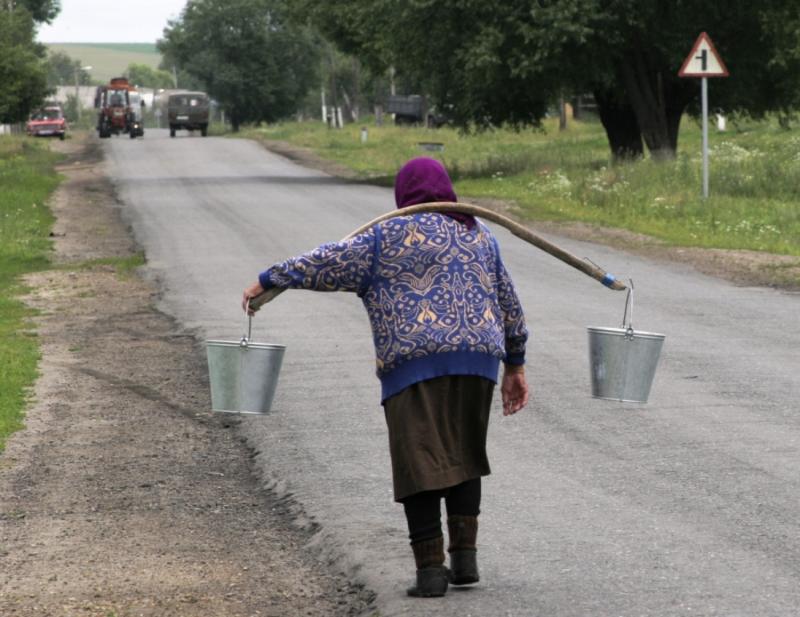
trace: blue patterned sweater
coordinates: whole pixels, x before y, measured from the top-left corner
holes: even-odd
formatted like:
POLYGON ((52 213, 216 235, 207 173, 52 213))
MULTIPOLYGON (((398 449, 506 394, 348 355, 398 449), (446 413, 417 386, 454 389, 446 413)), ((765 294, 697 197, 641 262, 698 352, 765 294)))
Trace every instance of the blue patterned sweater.
POLYGON ((325 291, 348 291, 357 293, 366 308, 371 325, 376 352, 377 373, 382 385, 382 402, 415 382, 446 375, 479 375, 497 382, 500 361, 515 365, 523 364, 528 335, 522 310, 512 282, 501 259, 497 242, 488 228, 480 222, 471 229, 447 216, 435 212, 389 219, 344 242, 325 244, 309 252, 274 265, 260 274, 259 280, 264 290, 276 287, 325 291))

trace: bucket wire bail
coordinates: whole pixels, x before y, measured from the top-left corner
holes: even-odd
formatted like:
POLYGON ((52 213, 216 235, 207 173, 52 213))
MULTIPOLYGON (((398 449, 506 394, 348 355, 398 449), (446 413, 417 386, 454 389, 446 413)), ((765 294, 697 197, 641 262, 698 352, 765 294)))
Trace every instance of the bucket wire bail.
POLYGON ((629 278, 629 285, 627 292, 624 312, 623 316, 622 329, 626 330, 625 337, 630 340, 633 339, 634 333, 634 329, 632 324, 633 312, 633 301, 634 287, 633 280, 629 278))
POLYGON ((246 334, 243 333, 243 335, 239 343, 241 347, 246 348, 251 338, 252 328, 252 316, 249 311, 250 299, 248 297, 245 308, 246 330, 246 334))

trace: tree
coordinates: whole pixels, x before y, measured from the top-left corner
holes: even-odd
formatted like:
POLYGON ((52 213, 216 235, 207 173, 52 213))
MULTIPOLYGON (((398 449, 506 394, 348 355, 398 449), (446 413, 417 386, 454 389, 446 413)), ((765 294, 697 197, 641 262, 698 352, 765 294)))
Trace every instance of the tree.
MULTIPOLYGON (((320 79, 326 94, 326 104, 330 107, 340 107, 344 109, 344 118, 348 121, 358 121, 363 105, 370 105, 374 97, 370 96, 373 85, 369 75, 362 71, 361 66, 357 58, 342 53, 329 43, 320 44, 322 60, 320 66, 320 79)), ((319 93, 315 93, 315 111, 319 109, 319 93)))
POLYGON ((28 11, 35 22, 42 23, 51 23, 60 11, 60 0, 4 0, 9 8, 24 7, 28 11))
POLYGON ((34 20, 26 8, 12 8, 12 10, 0 10, 0 123, 14 123, 24 121, 33 109, 41 104, 49 92, 43 60, 44 48, 34 42, 35 32, 34 20))
POLYGON ((68 123, 77 123, 79 119, 79 112, 78 108, 79 102, 77 97, 73 94, 67 94, 66 101, 63 107, 63 113, 68 123))
POLYGON ((187 5, 179 18, 170 23, 158 45, 159 49, 179 67, 202 82, 209 94, 225 108, 235 131, 244 122, 271 122, 287 116, 296 110, 311 85, 315 83, 315 70, 318 65, 316 47, 307 29, 285 23, 280 0, 195 0, 187 5))
POLYGON ((74 85, 76 80, 76 73, 79 85, 88 85, 92 82, 89 73, 82 68, 83 63, 79 60, 73 60, 69 55, 59 51, 49 53, 46 61, 47 77, 47 82, 50 87, 69 85, 74 85))
POLYGON ((203 90, 207 87, 199 78, 183 69, 178 67, 178 60, 168 48, 162 50, 162 60, 159 66, 158 70, 168 73, 171 77, 169 88, 178 88, 188 90, 203 90))
POLYGON ((173 77, 169 72, 162 70, 156 70, 147 65, 143 64, 132 63, 127 68, 124 74, 130 82, 140 87, 144 87, 158 89, 168 89, 173 87, 173 77))
POLYGON ((677 72, 699 33, 704 30, 710 34, 732 73, 732 78, 714 81, 713 91, 714 105, 732 112, 756 115, 793 105, 797 101, 799 54, 788 52, 775 34, 774 21, 779 14, 782 20, 797 23, 800 5, 790 0, 761 3, 733 1, 711 3, 694 0, 673 3, 627 0, 572 0, 536 3, 525 26, 529 36, 537 36, 537 51, 560 63, 573 85, 594 92, 614 155, 621 156, 641 153, 643 142, 654 158, 672 158, 676 152, 680 121, 686 111, 696 112, 700 80, 679 78, 677 72), (788 65, 782 70, 774 63, 780 57, 788 65))
POLYGON ((800 5, 793 0, 753 3, 748 0, 663 2, 656 0, 519 0, 510 2, 467 0, 416 0, 412 2, 388 2, 384 0, 345 0, 324 4, 314 0, 288 0, 295 19, 308 19, 343 49, 379 71, 393 65, 401 72, 418 78, 438 103, 452 110, 453 120, 463 127, 508 124, 516 125, 537 124, 561 91, 594 92, 614 157, 621 158, 642 154, 644 143, 654 158, 675 156, 680 120, 686 110, 695 111, 699 88, 696 80, 678 78, 677 71, 700 31, 708 31, 733 74, 730 79, 714 81, 714 104, 729 111, 756 115, 793 105, 797 100, 800 60, 798 40, 800 5))

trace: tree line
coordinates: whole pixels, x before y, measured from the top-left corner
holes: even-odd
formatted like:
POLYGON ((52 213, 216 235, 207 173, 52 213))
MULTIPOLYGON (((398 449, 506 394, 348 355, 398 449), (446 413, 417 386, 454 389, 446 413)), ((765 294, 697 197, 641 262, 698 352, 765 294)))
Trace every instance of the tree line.
MULTIPOLYGON (((681 118, 699 110, 699 80, 678 78, 678 70, 701 30, 709 33, 732 75, 714 82, 712 103, 727 114, 759 117, 774 111, 789 119, 800 104, 800 2, 790 0, 755 3, 744 0, 662 2, 658 0, 339 0, 333 3, 316 0, 190 0, 178 18, 168 23, 158 47, 164 58, 160 79, 176 75, 179 86, 206 90, 225 110, 236 131, 242 123, 272 122, 303 110, 318 110, 321 87, 331 103, 351 108, 383 102, 392 87, 400 94, 422 94, 457 127, 467 131, 502 126, 537 126, 560 98, 592 94, 613 156, 618 159, 641 157, 646 151, 655 159, 675 156, 681 118)), ((51 20, 58 10, 58 0, 29 0, 10 3, 0 17, 0 120, 12 117, 45 79, 35 65, 40 54, 31 38, 36 23, 51 20), (14 45, 9 36, 31 41, 15 48, 15 61, 3 52, 14 45), (5 84, 26 81, 29 87, 15 90, 5 84)), ((142 80, 155 81, 157 75, 143 75, 142 80)))
POLYGON ((699 80, 678 78, 678 70, 701 30, 710 33, 732 76, 713 82, 713 104, 728 113, 758 117, 774 111, 788 116, 797 108, 800 96, 800 3, 790 0, 755 3, 744 0, 663 2, 659 0, 513 0, 500 2, 469 0, 339 0, 335 3, 312 0, 193 0, 179 18, 166 29, 159 46, 164 55, 203 82, 211 93, 229 108, 235 123, 271 121, 296 111, 305 94, 325 80, 330 97, 348 96, 335 82, 350 57, 362 75, 356 77, 361 93, 386 96, 388 74, 409 93, 425 94, 457 126, 467 131, 504 125, 519 127, 539 124, 560 96, 592 93, 614 158, 640 157, 647 151, 655 159, 675 156, 681 117, 698 108, 699 80))

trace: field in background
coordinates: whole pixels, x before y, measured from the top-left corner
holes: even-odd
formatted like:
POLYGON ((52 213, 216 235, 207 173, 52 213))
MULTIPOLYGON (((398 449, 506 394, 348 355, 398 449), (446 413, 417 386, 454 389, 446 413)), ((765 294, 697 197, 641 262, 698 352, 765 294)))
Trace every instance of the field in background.
POLYGON ((150 43, 46 43, 48 49, 65 53, 75 60, 79 60, 83 66, 90 66, 94 67, 89 72, 93 81, 106 82, 113 77, 120 76, 131 63, 144 64, 154 69, 158 68, 162 58, 154 44, 150 43))
POLYGON ((754 250, 800 257, 800 132, 782 129, 773 121, 729 123, 727 132, 711 131, 711 196, 707 201, 701 198, 701 162, 700 129, 696 121, 687 118, 683 121, 676 160, 659 164, 647 159, 629 164, 611 165, 605 133, 598 122, 571 122, 566 131, 559 132, 554 118, 545 122, 542 130, 497 130, 466 136, 454 130, 377 126, 367 121, 333 131, 320 122, 288 123, 247 130, 245 136, 285 141, 311 149, 323 157, 346 165, 363 178, 389 184, 402 163, 416 156, 426 155, 440 159, 451 173, 460 199, 483 198, 501 199, 515 206, 521 216, 534 220, 577 221, 644 233, 673 245, 754 250), (421 142, 440 142, 444 150, 439 152, 423 150, 421 142), (361 141, 362 126, 369 132, 366 142, 361 141))

